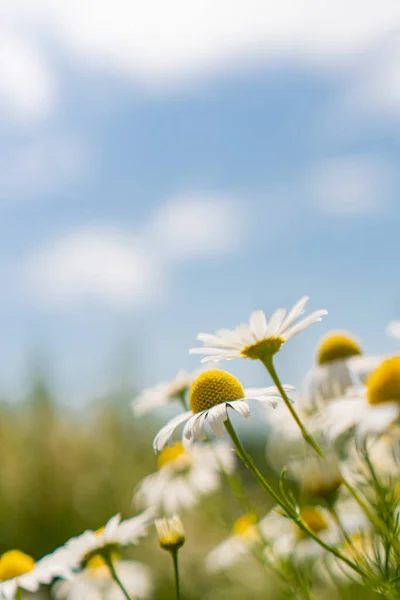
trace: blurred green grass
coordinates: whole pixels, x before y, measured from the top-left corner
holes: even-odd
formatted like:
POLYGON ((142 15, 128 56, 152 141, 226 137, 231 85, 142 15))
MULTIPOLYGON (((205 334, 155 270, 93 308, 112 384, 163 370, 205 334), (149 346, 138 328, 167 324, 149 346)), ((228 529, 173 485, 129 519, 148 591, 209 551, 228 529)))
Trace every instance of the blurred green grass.
MULTIPOLYGON (((133 389, 114 390, 102 398, 93 400, 81 411, 61 408, 44 377, 37 375, 23 401, 3 399, 0 403, 0 446, 1 466, 0 489, 0 552, 18 548, 38 558, 64 543, 68 538, 88 528, 97 529, 117 512, 130 517, 135 511, 132 502, 133 489, 140 479, 155 470, 156 461, 150 444, 159 424, 151 419, 134 420, 130 407, 133 389)), ((204 557, 211 548, 229 534, 232 521, 241 515, 240 507, 226 484, 218 494, 206 499, 202 506, 183 516, 188 541, 181 552, 183 599, 189 600, 256 600, 267 597, 272 600, 284 597, 297 597, 296 593, 283 596, 275 576, 256 565, 251 565, 250 578, 248 569, 233 569, 232 573, 213 576, 206 574, 203 568, 204 557)), ((134 550, 132 556, 149 564, 154 572, 156 589, 154 599, 162 600, 174 597, 169 556, 158 547, 154 534, 134 550)), ((241 475, 253 503, 262 516, 270 506, 263 493, 253 482, 249 473, 242 469, 241 475)), ((268 469, 265 459, 264 441, 257 436, 247 440, 247 445, 263 469, 268 469)), ((356 588, 350 592, 349 598, 375 598, 356 588)), ((336 598, 324 591, 320 598, 336 598)))

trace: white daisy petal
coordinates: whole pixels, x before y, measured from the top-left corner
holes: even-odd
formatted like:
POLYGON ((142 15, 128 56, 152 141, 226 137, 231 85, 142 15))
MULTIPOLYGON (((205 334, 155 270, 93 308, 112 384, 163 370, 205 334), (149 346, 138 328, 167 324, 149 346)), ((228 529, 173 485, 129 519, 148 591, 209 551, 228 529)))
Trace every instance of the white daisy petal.
POLYGON ((197 419, 194 421, 193 428, 193 432, 195 437, 201 441, 203 441, 207 439, 207 435, 205 429, 205 425, 207 418, 207 411, 203 411, 203 412, 199 414, 197 419))
POLYGON ((250 408, 246 400, 237 400, 235 401, 229 402, 229 406, 234 410, 239 413, 242 417, 247 418, 250 416, 250 408))
POLYGON ((264 311, 260 310, 253 312, 250 317, 250 325, 257 339, 259 340, 264 338, 266 334, 267 330, 267 320, 264 311))
POLYGON ((286 309, 280 308, 275 311, 269 321, 267 330, 265 336, 267 338, 276 337, 281 328, 283 320, 286 314, 286 309))
POLYGON ((391 424, 396 421, 400 413, 400 406, 398 402, 387 402, 374 406, 370 406, 368 411, 366 411, 365 416, 359 424, 356 431, 356 438, 360 443, 369 434, 381 434, 386 432, 391 424))
POLYGON ((308 302, 309 298, 308 296, 303 296, 294 306, 288 314, 286 318, 282 324, 281 332, 284 333, 297 319, 303 312, 305 304, 308 302))
POLYGON ((211 408, 208 412, 207 420, 212 430, 217 437, 223 437, 225 432, 224 422, 227 420, 227 403, 221 403, 211 408))
POLYGON ((184 439, 189 440, 189 441, 193 439, 194 432, 193 429, 194 425, 199 418, 205 411, 201 411, 203 412, 193 414, 189 419, 185 425, 183 431, 182 435, 184 439))
POLYGON ((318 310, 302 320, 296 325, 291 328, 285 333, 283 337, 287 341, 302 331, 310 325, 321 320, 324 315, 328 314, 326 310, 318 310))
POLYGON ((161 429, 155 437, 153 443, 153 447, 156 452, 161 450, 170 440, 176 428, 191 417, 194 413, 192 411, 188 411, 179 415, 174 418, 161 429))

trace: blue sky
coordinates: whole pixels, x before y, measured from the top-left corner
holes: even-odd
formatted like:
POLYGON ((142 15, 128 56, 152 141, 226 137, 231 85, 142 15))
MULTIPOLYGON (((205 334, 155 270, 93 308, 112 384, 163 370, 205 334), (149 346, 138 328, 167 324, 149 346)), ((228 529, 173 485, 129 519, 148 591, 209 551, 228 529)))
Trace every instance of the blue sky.
MULTIPOLYGON (((393 24, 400 22, 397 2, 372 2, 360 21, 361 3, 349 8, 343 1, 323 12, 310 0, 301 15, 289 1, 285 10, 263 3, 253 0, 254 7, 238 0, 229 5, 230 19, 222 0, 211 22, 205 0, 188 7, 176 0, 165 13, 156 1, 157 19, 138 3, 101 1, 95 13, 88 2, 48 4, 46 0, 35 0, 27 14, 18 3, 5 3, 0 68, 0 272, 2 276, 0 392, 22 390, 28 365, 37 356, 47 364, 61 397, 75 403, 107 386, 125 352, 125 365, 144 385, 173 376, 180 367, 196 367, 199 359, 188 355, 197 332, 238 325, 257 307, 270 311, 281 305, 289 308, 303 293, 311 296, 310 309, 327 308, 330 315, 290 344, 279 360, 286 382, 298 383, 311 361, 315 342, 330 328, 347 328, 359 335, 369 353, 394 352, 397 344, 385 335, 385 325, 395 314, 399 294, 398 263, 400 122, 400 94, 396 83, 398 42, 393 24), (81 6, 86 19, 79 20, 81 6)), ((266 381, 258 364, 229 364, 248 386, 266 381)))

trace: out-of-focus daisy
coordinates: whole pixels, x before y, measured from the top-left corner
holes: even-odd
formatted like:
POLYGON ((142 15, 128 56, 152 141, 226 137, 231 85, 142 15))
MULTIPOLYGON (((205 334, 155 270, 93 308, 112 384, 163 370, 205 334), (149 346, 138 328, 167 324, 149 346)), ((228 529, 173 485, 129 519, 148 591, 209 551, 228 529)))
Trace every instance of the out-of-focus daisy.
POLYGON ((386 432, 393 423, 397 421, 400 415, 400 356, 384 360, 376 370, 372 372, 367 380, 366 385, 350 389, 347 396, 331 402, 326 406, 318 424, 327 426, 329 435, 334 438, 351 429, 356 428, 357 437, 362 440, 369 434, 381 434, 386 432))
POLYGON ((307 374, 303 385, 302 394, 313 404, 323 403, 344 394, 349 387, 363 383, 369 375, 379 364, 383 360, 379 357, 367 356, 363 354, 363 350, 357 339, 346 332, 334 331, 328 333, 322 340, 317 348, 316 355, 316 364, 307 374))
POLYGON ((268 322, 262 309, 251 313, 249 324, 243 324, 232 330, 228 329, 222 329, 213 334, 202 333, 198 334, 197 339, 204 344, 204 348, 194 348, 190 350, 190 354, 201 354, 205 356, 200 362, 228 360, 240 357, 263 360, 269 358, 280 350, 283 344, 310 325, 321 320, 322 316, 327 315, 327 310, 317 310, 296 324, 295 322, 303 312, 304 307, 309 298, 305 296, 298 301, 287 315, 285 309, 281 308, 275 311, 268 322))
MULTIPOLYGON (((99 555, 89 560, 83 571, 74 575, 70 580, 58 581, 53 587, 52 592, 57 600, 123 600, 124 596, 118 586, 112 578, 108 567, 99 555)), ((149 598, 152 593, 152 587, 150 571, 144 564, 135 561, 116 559, 113 564, 118 576, 130 596, 138 600, 149 598)))
MULTIPOLYGON (((349 536, 349 540, 338 547, 341 554, 353 562, 362 566, 367 564, 372 571, 376 571, 379 577, 378 570, 376 563, 376 556, 384 556, 384 550, 382 546, 382 542, 376 535, 375 538, 370 530, 365 532, 359 532, 349 536)), ((346 564, 330 554, 325 556, 324 561, 318 564, 318 572, 320 576, 328 585, 332 585, 332 582, 343 585, 361 581, 361 579, 357 573, 346 564)))
POLYGON ((155 512, 163 514, 172 514, 184 509, 191 508, 197 504, 201 496, 209 494, 218 489, 221 479, 221 471, 231 474, 235 466, 235 458, 230 446, 223 441, 218 441, 207 445, 195 444, 186 449, 180 442, 175 442, 172 447, 166 446, 157 458, 158 471, 144 478, 139 485, 135 497, 136 504, 141 508, 153 508, 155 512))
POLYGON ((30 592, 36 592, 39 588, 41 584, 50 584, 55 577, 69 577, 71 573, 64 559, 65 553, 60 551, 45 557, 35 563, 34 559, 28 555, 18 550, 11 550, 0 556, 0 596, 8 600, 14 600, 18 590, 24 590, 30 592))
POLYGON ((193 379, 197 376, 198 372, 189 373, 184 370, 180 370, 177 374, 171 381, 160 383, 153 387, 143 390, 139 396, 134 399, 132 406, 135 416, 141 416, 155 409, 165 405, 171 402, 180 402, 186 409, 185 401, 186 395, 192 383, 193 379))
POLYGON ((257 547, 262 548, 262 539, 257 525, 258 519, 254 514, 249 513, 236 520, 232 528, 231 534, 211 551, 206 558, 206 567, 211 572, 216 572, 230 567, 234 565, 244 557, 250 555, 257 547))
POLYGON ((337 458, 333 453, 325 453, 324 460, 309 451, 306 454, 288 463, 288 467, 287 476, 295 480, 298 484, 304 497, 309 501, 323 501, 329 505, 333 505, 342 482, 342 476, 337 458))
MULTIPOLYGON (((281 397, 276 387, 262 388, 254 388, 246 391, 235 377, 221 370, 213 369, 203 373, 194 381, 190 390, 189 403, 191 410, 177 416, 161 429, 154 439, 153 446, 157 452, 162 450, 167 443, 171 443, 171 439, 174 432, 179 426, 186 422, 183 432, 184 438, 191 440, 196 437, 203 442, 207 437, 205 427, 208 422, 216 437, 222 437, 225 431, 224 424, 228 418, 227 409, 231 408, 243 417, 247 419, 250 413, 249 400, 255 400, 274 407, 281 397)), ((285 390, 289 395, 295 390, 292 386, 285 386, 285 390)))
MULTIPOLYGON (((292 556, 297 561, 304 561, 327 553, 318 543, 291 520, 282 514, 281 510, 277 508, 271 510, 267 516, 260 521, 259 527, 265 540, 270 546, 273 554, 278 557, 287 557, 292 556)), ((334 545, 340 543, 343 538, 342 532, 335 519, 328 510, 320 506, 306 505, 301 508, 300 515, 311 531, 327 544, 334 545)), ((366 520, 357 504, 351 500, 336 506, 336 511, 340 517, 341 525, 349 536, 357 532, 365 525, 366 520)))
POLYGON ((393 320, 387 325, 386 330, 387 334, 395 338, 400 339, 400 320, 393 320))
MULTIPOLYGON (((275 470, 278 472, 291 461, 303 456, 307 454, 309 447, 304 439, 296 422, 292 419, 288 419, 287 409, 284 403, 280 403, 274 411, 265 411, 265 415, 268 425, 268 435, 266 448, 268 460, 275 470)), ((314 414, 309 412, 309 404, 305 401, 303 397, 296 395, 296 411, 300 419, 307 429, 311 429, 314 421, 314 414)), ((318 439, 320 445, 322 441, 318 439)))
POLYGON ((119 514, 112 517, 105 526, 97 531, 87 530, 82 534, 69 540, 64 547, 67 551, 71 568, 79 568, 83 567, 94 557, 100 555, 104 557, 114 555, 122 546, 136 545, 140 539, 146 536, 149 525, 153 518, 153 513, 150 509, 138 515, 122 521, 119 514))

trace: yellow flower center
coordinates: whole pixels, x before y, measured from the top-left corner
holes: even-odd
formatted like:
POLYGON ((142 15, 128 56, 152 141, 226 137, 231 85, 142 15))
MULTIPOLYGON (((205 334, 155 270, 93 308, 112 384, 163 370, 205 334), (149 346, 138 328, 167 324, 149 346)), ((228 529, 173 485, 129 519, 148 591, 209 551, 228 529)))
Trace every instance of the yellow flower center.
POLYGON ((271 357, 279 351, 284 343, 284 339, 280 337, 275 338, 271 336, 271 338, 261 340, 255 344, 248 346, 241 350, 242 356, 255 360, 264 360, 271 357))
POLYGON ((192 385, 189 398, 189 403, 191 410, 195 413, 211 408, 220 403, 227 401, 232 401, 240 399, 244 397, 244 391, 239 381, 233 376, 221 370, 215 369, 206 371, 198 376, 192 385))
POLYGON ((253 513, 249 513, 244 515, 235 521, 232 529, 232 533, 246 541, 255 541, 259 539, 259 536, 256 525, 258 521, 257 517, 253 513))
POLYGON ((372 372, 367 381, 367 394, 368 402, 373 405, 392 401, 396 401, 400 402, 400 356, 399 356, 385 360, 376 370, 372 372))
POLYGON ((186 470, 189 466, 190 468, 191 458, 188 452, 184 449, 183 445, 179 442, 175 442, 172 447, 166 446, 161 452, 158 457, 157 464, 158 470, 166 465, 171 466, 179 471, 186 470))
MULTIPOLYGON (((304 506, 300 511, 300 515, 302 519, 313 533, 318 533, 322 531, 327 529, 328 525, 323 513, 318 507, 312 506, 304 506)), ((307 533, 297 527, 297 532, 299 537, 303 538, 307 537, 307 533)))
POLYGON ((25 574, 33 570, 35 565, 34 559, 28 555, 18 550, 12 550, 3 554, 0 559, 0 580, 3 581, 11 579, 25 574))
POLYGON ((321 342, 317 351, 317 362, 321 365, 337 360, 344 360, 353 356, 362 355, 362 350, 357 341, 346 333, 337 332, 328 334, 321 342))

